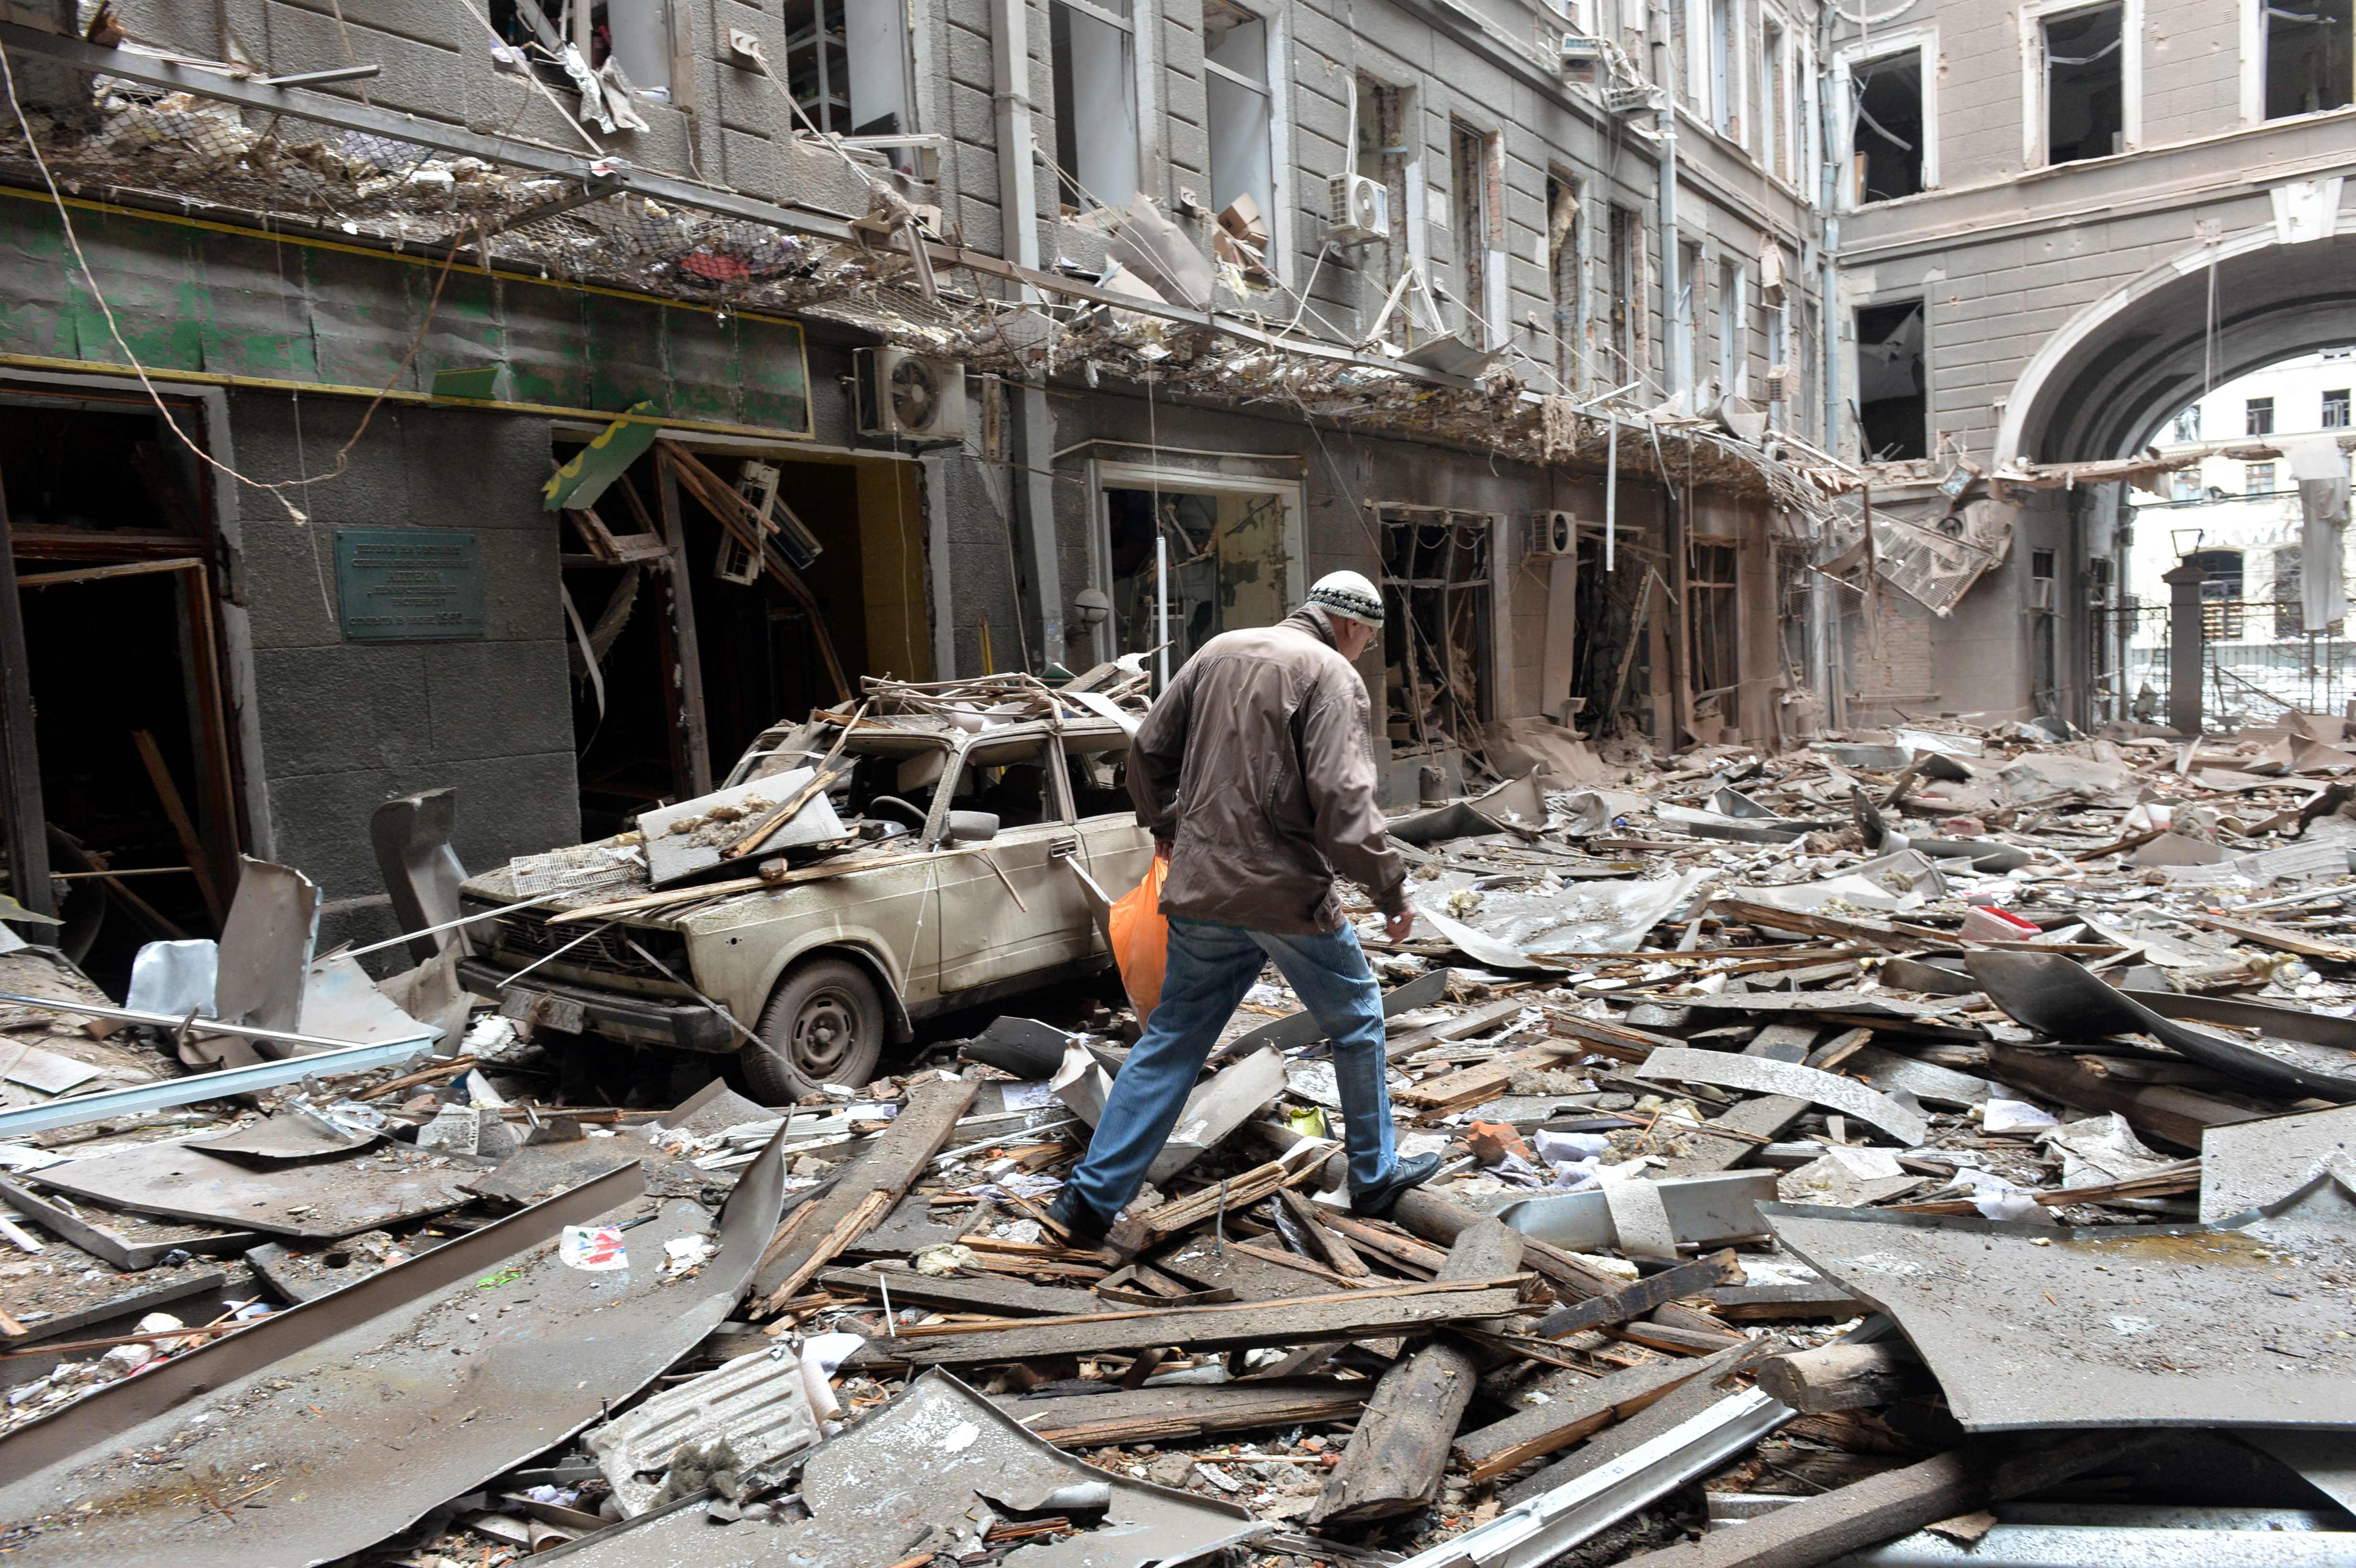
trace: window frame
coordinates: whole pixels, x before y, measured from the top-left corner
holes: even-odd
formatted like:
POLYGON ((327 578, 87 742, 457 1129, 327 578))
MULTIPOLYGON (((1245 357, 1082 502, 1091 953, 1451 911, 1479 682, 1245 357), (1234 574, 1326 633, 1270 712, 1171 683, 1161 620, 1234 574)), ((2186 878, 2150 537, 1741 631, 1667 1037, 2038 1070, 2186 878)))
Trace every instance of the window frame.
POLYGON ((2279 411, 2274 396, 2244 398, 2244 437, 2271 436, 2276 432, 2279 411), (2265 429, 2252 428, 2259 420, 2262 409, 2265 429))
POLYGON ((2356 390, 2350 389, 2326 389, 2321 392, 2319 428, 2328 430, 2345 430, 2351 427, 2351 392, 2356 390))
POLYGON ((1879 64, 1910 53, 1915 55, 1921 85, 1922 129, 1920 197, 1940 189, 1938 83, 1939 34, 1934 26, 1885 33, 1870 42, 1848 44, 1836 52, 1830 78, 1839 105, 1837 162, 1843 173, 1836 179, 1837 210, 1854 212, 1867 206, 1887 206, 1888 202, 1861 203, 1854 174, 1857 127, 1855 115, 1846 112, 1853 100, 1855 72, 1858 68, 1879 64))
POLYGON ((2240 120, 2244 125, 2271 124, 2356 111, 2356 59, 2351 59, 2351 103, 2334 108, 2269 118, 2265 112, 2266 85, 2269 59, 2268 0, 2242 0, 2239 7, 2240 49, 2240 120))
MULTIPOLYGON (((1129 87, 1134 117, 1131 126, 1131 150, 1133 154, 1132 195, 1151 189, 1148 173, 1148 129, 1157 106, 1149 88, 1151 79, 1148 71, 1151 29, 1139 27, 1136 14, 1141 5, 1151 5, 1152 0, 1130 0, 1130 15, 1126 18, 1093 0, 1046 0, 1048 71, 1056 89, 1063 85, 1055 67, 1054 37, 1055 6, 1067 6, 1076 14, 1111 27, 1128 39, 1129 87)), ((1063 184, 1068 177, 1076 187, 1078 181, 1076 168, 1067 174, 1063 165, 1064 139, 1052 88, 1047 117, 1056 131, 1056 157, 1053 159, 1056 210, 1064 207, 1063 184)), ((1101 203, 1102 197, 1092 190, 1076 193, 1101 203)))
MULTIPOLYGON (((1264 265, 1283 284, 1291 279, 1291 127, 1282 86, 1289 34, 1282 10, 1245 4, 1241 0, 1227 0, 1228 4, 1251 15, 1263 27, 1264 80, 1255 82, 1210 58, 1207 47, 1204 51, 1206 104, 1205 142, 1207 157, 1208 138, 1207 102, 1210 78, 1215 76, 1240 89, 1258 94, 1267 101, 1267 126, 1270 201, 1262 217, 1269 231, 1270 251, 1264 265)), ((1216 187, 1207 167, 1204 177, 1216 187)), ((1215 187, 1209 199, 1218 200, 1215 187)))
MULTIPOLYGON (((2143 33, 2145 0, 2025 0, 2019 12, 2023 114, 2022 172, 2075 166, 2051 164, 2049 146, 2045 24, 2115 5, 2121 10, 2121 148, 2120 156, 2135 152, 2143 145, 2143 33)), ((2074 160, 2074 164, 2100 162, 2099 158, 2074 160)))

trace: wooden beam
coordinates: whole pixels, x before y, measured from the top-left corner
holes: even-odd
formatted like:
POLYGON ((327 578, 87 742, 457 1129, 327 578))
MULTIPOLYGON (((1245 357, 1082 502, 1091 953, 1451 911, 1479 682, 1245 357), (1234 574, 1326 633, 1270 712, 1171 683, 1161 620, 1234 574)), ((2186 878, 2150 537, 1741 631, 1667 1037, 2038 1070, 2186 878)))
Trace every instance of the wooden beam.
POLYGON ((1459 1435, 1452 1446, 1456 1456, 1470 1467, 1469 1480, 1476 1484, 1491 1480, 1528 1462, 1568 1447, 1616 1421, 1625 1420, 1714 1366, 1710 1360, 1680 1359, 1625 1368, 1499 1421, 1459 1435))
POLYGON ((134 731, 131 736, 167 819, 180 843, 184 856, 217 933, 225 927, 226 907, 211 874, 204 845, 158 746, 149 731, 134 731))
POLYGON ((22 614, 5 487, 0 487, 0 832, 4 832, 12 894, 22 906, 37 914, 54 914, 37 735, 22 614))
MULTIPOLYGON (((1560 1298, 1573 1302, 1609 1296, 1623 1288, 1624 1281, 1589 1266, 1569 1253, 1536 1239, 1525 1237, 1522 1257, 1524 1264, 1548 1280, 1560 1298)), ((1451 1246, 1462 1231, 1486 1217, 1477 1211, 1426 1189, 1414 1189, 1399 1196, 1391 1216, 1394 1223, 1426 1240, 1451 1246)))
MULTIPOLYGON (((1442 1337, 1393 1365, 1384 1375, 1307 1520, 1312 1525, 1378 1520, 1421 1509, 1439 1499, 1452 1438, 1477 1383, 1480 1364, 1472 1349, 1442 1337)), ((1483 1278, 1518 1266, 1522 1248, 1520 1235, 1492 1218, 1464 1228, 1439 1272, 1439 1280, 1483 1278)))
POLYGON ((1173 1386, 1039 1400, 998 1395, 992 1403, 1036 1436, 1062 1447, 1078 1448, 1137 1443, 1183 1443, 1220 1432, 1277 1427, 1349 1419, 1364 1406, 1373 1385, 1365 1381, 1269 1380, 1215 1385, 1173 1386))
POLYGON ((970 1105, 980 1087, 977 1081, 934 1079, 917 1085, 890 1125, 822 1199, 805 1205, 779 1227, 755 1272, 753 1288, 760 1297, 751 1309, 756 1313, 774 1313, 837 1254, 891 1211, 929 1165, 970 1105))
POLYGON ((897 1362, 916 1365, 1036 1361, 1055 1357, 1154 1347, 1218 1350, 1350 1340, 1424 1330, 1510 1315, 1517 1306, 1519 1275, 1505 1280, 1438 1281, 1276 1300, 1113 1312, 1009 1324, 945 1324, 902 1329, 893 1337, 873 1339, 846 1364, 863 1367, 897 1362))
POLYGON ((1761 1362, 1756 1380, 1763 1392, 1805 1414, 1869 1407, 1889 1403, 1926 1385, 1929 1378, 1910 1347, 1895 1339, 1867 1344, 1832 1343, 1811 1349, 1784 1352, 1761 1362))
POLYGON ((1539 1319, 1535 1331, 1541 1337, 1557 1338, 1578 1330, 1626 1321, 1682 1296, 1707 1294, 1713 1286, 1740 1275, 1734 1253, 1730 1248, 1707 1258, 1673 1266, 1609 1296, 1596 1297, 1558 1309, 1539 1319))
POLYGON ((672 465, 659 464, 659 497, 664 534, 670 554, 666 580, 672 635, 672 669, 666 672, 665 688, 677 705, 673 720, 679 748, 675 755, 685 764, 680 783, 694 797, 711 793, 713 786, 708 719, 684 522, 672 465))
POLYGON ((683 480, 719 523, 760 560, 766 572, 782 586, 802 605, 839 700, 849 701, 855 695, 840 662, 824 611, 809 584, 768 545, 763 532, 765 520, 748 501, 682 446, 668 439, 657 439, 656 451, 666 475, 683 480))
POLYGON ((1793 1096, 1767 1095, 1743 1101, 1704 1125, 1704 1129, 1690 1136, 1686 1152, 1671 1160, 1663 1175, 1676 1178, 1715 1174, 1739 1164, 1809 1108, 1809 1103, 1793 1096), (1711 1129, 1723 1129, 1728 1136, 1719 1136, 1711 1129))

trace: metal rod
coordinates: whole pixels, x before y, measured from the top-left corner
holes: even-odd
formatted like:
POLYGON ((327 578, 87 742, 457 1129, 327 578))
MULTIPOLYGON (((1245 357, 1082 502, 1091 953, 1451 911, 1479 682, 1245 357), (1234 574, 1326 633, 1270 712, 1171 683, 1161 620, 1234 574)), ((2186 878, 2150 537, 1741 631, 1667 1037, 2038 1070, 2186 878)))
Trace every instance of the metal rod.
POLYGON ((413 938, 433 934, 513 912, 548 903, 563 895, 560 893, 550 893, 531 900, 524 901, 459 918, 389 939, 369 946, 346 951, 340 955, 356 958, 405 944, 413 938))
MULTIPOLYGON (((316 1053, 60 1099, 48 1103, 0 1112, 0 1138, 209 1100, 222 1099, 294 1083, 315 1075, 338 1075, 402 1063, 429 1050, 432 1039, 419 1038, 362 1045, 323 1042, 337 1048, 316 1053)), ((97 1013, 97 1009, 52 998, 0 996, 0 999, 42 1007, 97 1013)), ((299 1041, 307 1038, 238 1027, 223 1031, 299 1041)), ((163 1027, 177 1027, 182 1020, 164 1016, 163 1027)), ((122 1009, 108 1009, 102 1016, 126 1016, 122 1009)), ((158 1015, 127 1015, 140 1022, 158 1015)))
POLYGON ((1607 442, 1607 464, 1605 478, 1605 514, 1604 570, 1608 572, 1616 571, 1616 499, 1618 423, 1616 412, 1606 412, 1610 422, 1607 442))
POLYGON ((1157 691, 1166 689, 1170 679, 1168 650, 1169 641, 1168 541, 1156 527, 1156 593, 1158 673, 1157 691))
POLYGON ((382 64, 366 64, 330 69, 311 72, 255 79, 260 86, 271 87, 308 86, 375 78, 382 72, 382 64))

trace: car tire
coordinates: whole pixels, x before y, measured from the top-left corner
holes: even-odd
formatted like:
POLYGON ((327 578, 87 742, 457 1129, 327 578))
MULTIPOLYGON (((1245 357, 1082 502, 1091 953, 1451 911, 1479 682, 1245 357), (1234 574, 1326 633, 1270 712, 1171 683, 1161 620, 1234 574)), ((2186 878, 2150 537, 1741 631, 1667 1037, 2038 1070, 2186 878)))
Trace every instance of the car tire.
POLYGON ((886 1038, 886 1014, 873 981, 862 966, 842 958, 819 958, 790 970, 763 1011, 757 1030, 764 1046, 745 1045, 739 1057, 747 1086, 764 1104, 786 1104, 817 1092, 820 1083, 830 1083, 858 1088, 873 1079, 886 1038))

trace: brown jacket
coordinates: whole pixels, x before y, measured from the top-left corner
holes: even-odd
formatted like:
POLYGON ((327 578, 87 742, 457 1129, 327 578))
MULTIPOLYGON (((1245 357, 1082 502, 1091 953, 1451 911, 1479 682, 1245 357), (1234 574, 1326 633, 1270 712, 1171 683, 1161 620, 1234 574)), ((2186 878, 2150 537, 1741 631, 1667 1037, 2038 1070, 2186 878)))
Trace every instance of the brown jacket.
POLYGON ((1211 640, 1184 664, 1141 726, 1131 749, 1127 782, 1141 824, 1175 846, 1160 904, 1163 914, 1296 935, 1334 931, 1345 923, 1332 885, 1336 871, 1365 886, 1386 914, 1405 911, 1405 862, 1388 843, 1384 817, 1376 803, 1368 695, 1358 672, 1339 655, 1323 610, 1305 606, 1275 626, 1226 633, 1211 640))

